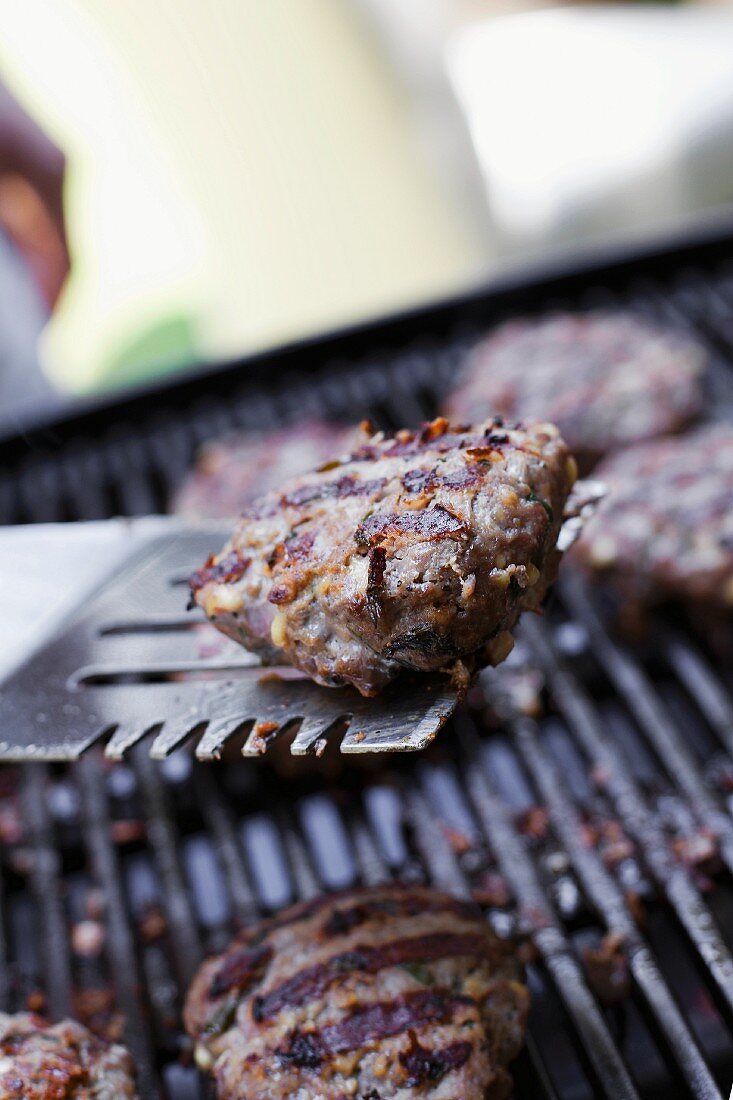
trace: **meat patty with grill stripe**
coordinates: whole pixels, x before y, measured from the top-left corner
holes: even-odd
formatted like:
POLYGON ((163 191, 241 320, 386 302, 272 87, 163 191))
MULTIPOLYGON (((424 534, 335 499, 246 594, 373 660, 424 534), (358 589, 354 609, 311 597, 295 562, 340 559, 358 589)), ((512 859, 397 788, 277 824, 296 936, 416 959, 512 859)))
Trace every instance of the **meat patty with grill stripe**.
POLYGON ((501 661, 511 647, 511 631, 521 611, 538 607, 556 572, 559 556, 555 547, 566 501, 576 475, 575 464, 554 426, 543 422, 511 427, 496 418, 468 428, 438 418, 418 431, 403 431, 388 437, 378 434, 352 454, 263 497, 246 509, 229 543, 190 578, 193 597, 217 627, 271 663, 289 662, 326 686, 354 684, 363 695, 375 694, 403 669, 422 671, 450 670, 465 678, 467 665, 501 661))
POLYGON ((496 937, 473 905, 424 887, 389 885, 318 898, 295 907, 237 939, 225 953, 204 963, 192 985, 185 1008, 185 1025, 196 1043, 199 1063, 214 1072, 219 1100, 275 1100, 289 1096, 297 1100, 401 1100, 429 1096, 433 1100, 500 1100, 512 1091, 506 1066, 521 1048, 529 999, 514 950, 496 937))
POLYGON ((128 1051, 120 1045, 105 1043, 80 1024, 68 1019, 53 1025, 34 1015, 27 1013, 12 1015, 0 1013, 0 1097, 4 1100, 114 1100, 136 1100, 134 1065, 128 1051))
POLYGON ((605 453, 622 446, 678 430, 701 411, 703 396, 701 382, 708 358, 704 348, 686 333, 659 326, 628 313, 599 311, 582 314, 559 314, 507 322, 476 345, 468 359, 461 384, 446 402, 446 415, 452 418, 472 419, 497 414, 512 418, 540 416, 556 423, 584 473, 605 453))
POLYGON ((607 592, 615 594, 623 619, 633 625, 645 607, 671 599, 728 615, 733 611, 733 427, 719 422, 675 438, 657 440, 630 448, 610 457, 598 468, 597 477, 607 485, 607 494, 596 514, 592 517, 572 552, 574 560, 603 584, 607 592))

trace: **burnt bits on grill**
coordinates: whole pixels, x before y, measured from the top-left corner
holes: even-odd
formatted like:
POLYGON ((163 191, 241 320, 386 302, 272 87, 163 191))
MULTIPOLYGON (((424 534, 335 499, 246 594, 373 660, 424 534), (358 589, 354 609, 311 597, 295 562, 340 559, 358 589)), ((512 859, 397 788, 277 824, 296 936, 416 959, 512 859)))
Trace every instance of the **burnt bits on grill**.
POLYGON ((195 467, 186 478, 173 499, 171 510, 189 519, 238 517, 245 506, 264 493, 277 488, 291 477, 312 469, 350 449, 355 443, 356 434, 353 428, 328 422, 308 421, 267 433, 247 432, 204 445, 197 456, 195 467))
POLYGON ((133 1061, 124 1047, 105 1043, 81 1025, 71 1020, 51 1025, 35 1015, 25 1013, 14 1015, 0 1013, 0 1096, 5 1100, 60 1100, 137 1100, 133 1061))
POLYGON ((534 319, 515 320, 504 324, 475 347, 467 362, 462 384, 446 401, 446 416, 471 421, 494 413, 508 417, 543 417, 555 423, 584 473, 603 455, 619 447, 678 430, 701 411, 703 397, 701 384, 706 364, 706 351, 695 340, 677 331, 658 327, 629 314, 596 311, 584 314, 556 314, 534 319))
POLYGON ((292 1096, 336 1100, 350 1097, 374 1100, 429 1096, 438 1100, 499 1100, 509 1094, 511 1082, 506 1066, 521 1048, 529 999, 513 949, 494 935, 473 905, 423 887, 388 885, 315 899, 286 911, 268 923, 239 937, 225 953, 204 963, 194 981, 185 1008, 186 1027, 196 1042, 199 1064, 213 1071, 220 1100, 270 1100, 292 1096))
POLYGON ((465 681, 468 666, 502 661, 512 645, 510 632, 522 610, 537 608, 556 573, 559 555, 555 548, 566 501, 576 475, 575 464, 553 424, 537 423, 511 428, 494 419, 472 427, 452 426, 441 417, 416 432, 402 431, 388 438, 378 433, 349 457, 294 481, 250 505, 225 548, 190 578, 193 597, 216 626, 270 663, 289 662, 326 686, 354 684, 363 695, 374 695, 403 669, 450 672, 465 681))
POLYGON ((659 440, 629 448, 609 458, 597 469, 597 477, 607 485, 608 493, 572 551, 574 561, 596 577, 616 600, 625 620, 632 626, 648 607, 671 599, 724 616, 733 613, 733 427, 721 423, 704 427, 679 437, 659 440))

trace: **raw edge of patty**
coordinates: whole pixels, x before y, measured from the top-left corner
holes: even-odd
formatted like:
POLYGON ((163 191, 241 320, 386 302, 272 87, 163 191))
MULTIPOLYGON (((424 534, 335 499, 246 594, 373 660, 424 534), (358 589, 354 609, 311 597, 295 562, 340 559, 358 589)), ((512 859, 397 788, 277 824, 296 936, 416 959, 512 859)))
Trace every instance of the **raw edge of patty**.
POLYGON ((67 1019, 53 1025, 30 1013, 8 1014, 0 1012, 0 1095, 5 1098, 17 1097, 26 1100, 57 1100, 61 1096, 73 1100, 78 1097, 87 1100, 137 1100, 134 1065, 130 1054, 122 1045, 105 1043, 80 1023, 67 1019))
POLYGON ((473 427, 452 425, 441 417, 418 430, 376 435, 354 453, 265 496, 247 509, 226 546, 190 578, 193 598, 217 627, 270 663, 289 662, 323 685, 353 684, 363 695, 376 694, 404 669, 422 672, 447 671, 464 683, 473 667, 502 660, 512 647, 511 630, 522 610, 536 610, 555 577, 560 554, 555 548, 567 498, 578 470, 553 424, 533 423, 512 427, 495 418, 473 427))
POLYGON ((351 1096, 381 1100, 406 1100, 417 1095, 439 1100, 500 1100, 512 1090, 506 1066, 521 1049, 529 1001, 515 949, 495 936, 474 905, 425 887, 392 884, 317 898, 290 909, 241 936, 223 954, 204 963, 190 988, 184 1012, 186 1029, 196 1042, 199 1063, 214 1073, 220 1100, 246 1095, 249 1100, 275 1100, 287 1096, 333 1100, 351 1096))
POLYGON ((703 401, 702 379, 707 363, 707 353, 702 345, 685 332, 648 321, 630 313, 597 310, 579 314, 561 313, 508 321, 480 341, 469 355, 459 385, 444 403, 447 417, 468 419, 496 414, 511 418, 541 416, 557 424, 582 473, 587 473, 604 454, 623 446, 680 430, 701 412, 703 401))
POLYGON ((609 456, 597 471, 597 477, 607 485, 608 493, 571 552, 571 560, 601 584, 606 594, 612 596, 621 622, 637 629, 647 608, 671 600, 726 616, 733 614, 733 426, 716 422, 677 437, 649 441, 609 456))

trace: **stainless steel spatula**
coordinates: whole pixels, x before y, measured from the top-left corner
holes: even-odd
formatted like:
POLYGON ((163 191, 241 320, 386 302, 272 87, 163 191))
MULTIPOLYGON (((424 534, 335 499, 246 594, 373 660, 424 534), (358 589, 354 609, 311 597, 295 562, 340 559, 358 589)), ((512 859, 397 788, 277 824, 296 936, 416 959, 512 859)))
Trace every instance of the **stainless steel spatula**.
MULTIPOLYGON (((164 757, 190 736, 196 738, 195 753, 201 759, 217 758, 228 739, 245 730, 244 754, 259 755, 283 732, 298 727, 291 745, 293 755, 321 751, 327 731, 341 734, 340 751, 350 753, 418 750, 428 745, 455 708, 458 695, 442 681, 400 682, 378 699, 364 700, 353 689, 325 689, 286 670, 264 670, 254 658, 216 632, 198 612, 186 612, 188 592, 185 580, 193 567, 225 540, 225 530, 184 530, 174 522, 158 520, 124 527, 129 548, 126 558, 50 639, 44 642, 7 677, 0 690, 0 757, 9 760, 70 760, 98 741, 104 741, 107 755, 117 758, 150 733, 152 757, 164 757)), ((33 568, 42 569, 45 582, 67 583, 67 569, 60 566, 53 540, 64 538, 64 529, 46 527, 33 554, 42 556, 17 583, 33 584, 33 568)), ((83 539, 78 552, 81 570, 93 568, 94 547, 84 551, 83 539)))
MULTIPOLYGON (((244 755, 262 755, 282 733, 294 734, 289 748, 294 755, 322 752, 327 734, 340 737, 340 752, 357 753, 421 750, 430 743, 458 704, 458 694, 441 676, 399 680, 376 699, 364 699, 351 688, 325 689, 289 669, 264 669, 253 656, 218 633, 197 611, 187 611, 187 578, 193 567, 224 542, 227 532, 216 527, 186 528, 175 520, 160 517, 137 521, 109 521, 105 524, 47 526, 30 530, 27 553, 15 553, 15 575, 8 577, 2 551, 24 529, 0 533, 0 579, 10 594, 25 596, 27 609, 16 626, 26 627, 53 594, 93 574, 99 549, 91 537, 94 531, 120 540, 111 577, 86 587, 90 593, 65 614, 61 627, 33 639, 33 653, 17 662, 0 687, 0 760, 70 760, 101 740, 109 757, 119 758, 149 733, 151 756, 164 757, 189 738, 195 738, 198 759, 217 759, 229 738, 242 734, 244 755), (75 552, 69 556, 69 539, 75 539, 75 552)), ((604 488, 595 482, 578 482, 569 501, 557 546, 567 549, 604 488)), ((6 617, 0 624, 6 648, 16 640, 13 623, 6 617)))

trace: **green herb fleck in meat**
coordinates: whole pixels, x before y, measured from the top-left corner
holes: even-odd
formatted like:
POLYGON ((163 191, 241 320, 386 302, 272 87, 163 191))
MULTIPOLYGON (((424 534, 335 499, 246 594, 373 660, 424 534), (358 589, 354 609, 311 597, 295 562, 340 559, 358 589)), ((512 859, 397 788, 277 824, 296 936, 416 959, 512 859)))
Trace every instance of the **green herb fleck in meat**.
POLYGON ((553 522, 554 518, 554 512, 550 504, 545 500, 536 495, 532 488, 527 498, 528 503, 539 503, 544 509, 550 521, 553 522))
POLYGON ((432 984, 433 980, 433 976, 430 970, 422 964, 418 963, 404 963, 401 967, 420 983, 427 986, 432 984))

